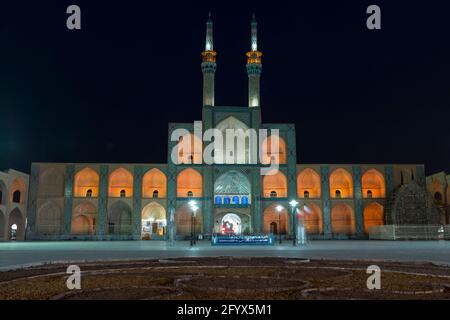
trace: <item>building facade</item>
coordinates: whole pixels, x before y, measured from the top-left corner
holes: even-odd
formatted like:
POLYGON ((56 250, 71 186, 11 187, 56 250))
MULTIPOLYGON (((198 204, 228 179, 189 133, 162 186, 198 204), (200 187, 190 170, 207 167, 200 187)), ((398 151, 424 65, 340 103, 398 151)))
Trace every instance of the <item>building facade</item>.
POLYGON ((214 78, 217 67, 217 54, 213 46, 213 24, 210 16, 207 25, 205 49, 202 53, 203 93, 202 120, 194 123, 168 123, 168 160, 166 164, 47 163, 33 163, 31 169, 28 204, 27 240, 91 239, 96 240, 184 239, 190 237, 194 228, 196 234, 208 239, 212 234, 227 231, 244 234, 273 233, 289 239, 301 219, 311 239, 366 239, 369 227, 384 224, 421 223, 427 224, 436 223, 437 214, 427 191, 424 166, 419 164, 297 164, 295 126, 291 124, 274 124, 262 122, 260 92, 260 78, 262 71, 262 53, 258 51, 256 19, 251 21, 251 49, 247 52, 248 106, 216 106, 214 98, 214 78), (211 153, 214 163, 206 163, 204 155, 212 138, 207 134, 212 128, 224 135, 224 141, 215 145, 224 146, 218 153, 222 158, 215 159, 217 148, 211 153), (236 137, 228 134, 229 129, 233 132, 267 132, 266 136, 260 136, 256 148, 247 135, 240 146, 236 137), (289 202, 296 199, 298 206, 291 209, 289 202), (195 201, 198 209, 193 211, 190 201, 195 201), (233 139, 232 150, 224 147, 233 139), (271 174, 260 174, 265 170, 271 174))
POLYGON ((29 178, 27 174, 11 169, 4 172, 0 170, 0 241, 13 240, 24 240, 25 236, 27 210, 28 182, 29 178))

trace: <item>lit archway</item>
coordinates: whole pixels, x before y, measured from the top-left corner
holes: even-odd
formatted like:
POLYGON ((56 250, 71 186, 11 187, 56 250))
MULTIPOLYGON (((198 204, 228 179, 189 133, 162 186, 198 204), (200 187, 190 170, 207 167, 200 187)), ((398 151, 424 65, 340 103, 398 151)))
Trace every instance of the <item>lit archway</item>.
POLYGON ((364 231, 367 235, 369 232, 369 228, 373 226, 377 226, 384 225, 383 206, 375 202, 371 202, 373 203, 370 203, 365 207, 363 215, 364 215, 364 231))
POLYGON ((280 204, 273 204, 264 210, 263 219, 263 232, 268 233, 274 233, 274 228, 276 225, 276 233, 283 234, 287 234, 288 222, 288 213, 286 208, 281 207, 281 211, 278 211, 277 208, 280 204))
POLYGON ((8 223, 9 229, 9 239, 12 240, 23 240, 25 235, 25 218, 22 213, 18 208, 15 208, 9 215, 9 219, 8 223))
POLYGON ((75 175, 74 182, 74 197, 98 197, 99 181, 99 176, 96 171, 90 168, 84 168, 75 175))
POLYGON ((133 196, 133 175, 127 170, 123 168, 119 168, 110 174, 109 179, 109 197, 124 197, 128 198, 133 196))
POLYGON ((331 215, 332 233, 335 234, 340 234, 351 235, 355 233, 355 228, 354 211, 349 205, 340 203, 334 206, 331 211, 331 215))
POLYGON ((242 173, 235 170, 231 170, 223 174, 215 181, 214 186, 214 194, 215 204, 249 204, 251 192, 251 186, 249 181, 247 177, 242 173))
POLYGON ((196 211, 195 215, 195 219, 193 219, 192 212, 189 207, 190 206, 185 205, 177 209, 175 216, 176 224, 176 234, 185 236, 190 235, 193 230, 192 226, 195 225, 195 234, 200 234, 202 231, 203 222, 202 213, 200 209, 196 211))
POLYGON ((270 135, 263 140, 261 146, 261 163, 264 164, 276 163, 277 164, 285 164, 287 160, 287 153, 286 144, 283 138, 276 135, 270 135))
POLYGON ((287 179, 283 172, 279 170, 275 171, 271 172, 268 174, 263 176, 263 196, 267 198, 270 197, 276 197, 283 198, 287 197, 288 191, 287 179), (274 173, 275 174, 270 174, 270 173, 274 173))
POLYGON ((88 201, 84 201, 75 207, 73 211, 72 218, 71 230, 71 234, 78 235, 86 235, 91 234, 89 235, 95 234, 96 225, 97 219, 97 209, 93 204, 88 201))
POLYGON ((353 198, 353 186, 352 175, 345 169, 340 168, 333 171, 330 176, 330 196, 333 198, 353 198))
POLYGON ((374 169, 369 169, 363 174, 362 179, 362 190, 364 198, 385 198, 385 182, 384 177, 378 170, 374 169))
POLYGON ((39 197, 45 197, 49 198, 54 197, 64 197, 64 177, 62 173, 58 169, 54 168, 48 168, 40 175, 39 182, 39 197))
POLYGON ((26 197, 25 193, 26 189, 25 182, 20 178, 15 178, 13 181, 11 188, 11 202, 23 204, 25 201, 25 197, 26 197))
POLYGON ((322 234, 323 230, 322 215, 322 211, 319 206, 313 203, 307 203, 303 208, 304 220, 307 234, 322 234))
POLYGON ((144 198, 166 198, 167 191, 167 179, 165 174, 157 168, 153 168, 146 173, 143 178, 142 189, 142 194, 144 198))
POLYGON ((306 168, 298 175, 297 180, 297 192, 299 198, 321 198, 321 182, 320 177, 318 173, 312 169, 306 168))
POLYGON ((178 164, 202 164, 202 140, 194 134, 190 133, 180 137, 179 141, 176 146, 177 150, 178 160, 178 164))
POLYGON ((55 203, 50 201, 45 203, 39 208, 38 213, 37 221, 36 225, 37 233, 41 235, 57 235, 61 234, 62 224, 62 215, 60 207, 55 203))
POLYGON ((179 173, 177 177, 177 197, 202 197, 202 175, 197 171, 191 168, 187 168, 179 173))
POLYGON ((156 202, 152 202, 144 207, 142 211, 142 219, 141 224, 142 228, 141 233, 142 239, 151 239, 153 235, 162 236, 166 234, 167 223, 166 216, 166 211, 163 206, 156 202))
POLYGON ((132 232, 132 214, 131 209, 125 202, 121 201, 116 201, 110 208, 108 214, 108 233, 112 235, 130 235, 132 232))

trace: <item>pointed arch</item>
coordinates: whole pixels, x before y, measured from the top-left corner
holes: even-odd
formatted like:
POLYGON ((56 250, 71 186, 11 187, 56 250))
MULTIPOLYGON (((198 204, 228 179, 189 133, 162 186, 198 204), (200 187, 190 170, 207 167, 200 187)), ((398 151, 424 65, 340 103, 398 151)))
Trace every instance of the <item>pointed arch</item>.
POLYGON ((126 169, 122 168, 118 168, 110 174, 109 179, 109 197, 128 197, 126 198, 132 197, 133 193, 133 175, 126 169))
POLYGON ((64 176, 61 171, 57 169, 52 167, 47 169, 40 175, 39 182, 39 197, 64 197, 64 176))
MULTIPOLYGON (((175 218, 176 220, 176 234, 186 236, 191 234, 193 222, 192 216, 192 212, 188 206, 189 205, 183 205, 176 210, 175 218)), ((195 218, 195 233, 197 234, 202 233, 203 219, 201 209, 196 211, 195 218)))
MULTIPOLYGON (((257 147, 251 145, 251 137, 250 139, 251 132, 248 127, 244 122, 233 116, 229 116, 221 121, 215 127, 222 132, 223 140, 223 145, 221 150, 214 150, 223 155, 223 159, 219 160, 218 163, 226 163, 230 164, 230 160, 234 160, 231 164, 249 164, 251 155, 250 148, 253 147, 257 147), (231 140, 229 134, 227 136, 227 132, 232 133, 231 140)), ((219 149, 220 147, 215 148, 219 149)))
POLYGON ((91 168, 87 167, 77 172, 74 179, 74 197, 98 197, 99 183, 99 177, 98 173, 91 168))
POLYGON ((130 207, 125 202, 121 201, 116 201, 110 208, 108 212, 108 233, 112 235, 130 235, 132 232, 132 212, 130 207))
POLYGON ((330 176, 330 197, 335 198, 340 198, 338 197, 347 198, 353 198, 353 184, 352 175, 346 170, 342 168, 338 168, 333 171, 330 176))
POLYGON ((319 206, 313 203, 307 203, 304 207, 303 209, 304 213, 304 220, 307 234, 322 234, 323 230, 322 210, 319 206))
POLYGON ((286 234, 288 229, 288 212, 285 207, 281 206, 282 210, 278 212, 277 208, 281 204, 273 204, 264 210, 263 217, 263 232, 265 233, 286 234))
POLYGON ((164 207, 160 204, 156 202, 151 202, 143 208, 142 213, 142 230, 141 235, 143 239, 150 238, 154 235, 162 236, 166 234, 167 222, 166 215, 166 211, 164 207))
POLYGON ((384 219, 383 206, 377 202, 374 202, 367 204, 365 208, 363 213, 364 219, 364 231, 367 235, 369 232, 369 228, 373 226, 377 226, 384 225, 384 219))
POLYGON ((36 225, 36 230, 38 234, 43 235, 57 235, 61 234, 62 228, 62 212, 59 206, 55 202, 51 201, 47 201, 38 209, 38 213, 36 225))
POLYGON ((266 175, 263 176, 263 196, 267 198, 270 197, 274 197, 283 198, 287 197, 288 193, 288 188, 287 179, 284 173, 280 170, 276 170, 276 174, 274 171, 270 172, 266 175))
POLYGON ((287 152, 286 143, 284 139, 278 135, 272 134, 267 137, 262 141, 261 148, 261 163, 264 164, 276 163, 277 164, 286 164, 287 160, 287 152), (279 143, 275 142, 278 140, 279 143), (277 144, 279 145, 277 149, 277 144))
POLYGON ((332 234, 340 234, 351 235, 355 233, 355 223, 354 212, 353 208, 346 204, 342 203, 336 205, 332 208, 331 212, 332 234))
POLYGON ((362 190, 364 198, 385 198, 385 180, 383 175, 378 170, 374 169, 369 169, 363 174, 362 179, 362 190))
POLYGON ((25 234, 25 218, 23 214, 19 209, 20 208, 16 208, 11 211, 9 215, 8 226, 8 233, 9 239, 13 240, 24 240, 25 234), (15 230, 13 230, 12 226, 14 225, 18 228, 15 230), (14 235, 14 239, 13 238, 14 235))
POLYGON ((95 234, 96 227, 97 221, 97 210, 95 206, 91 202, 87 201, 83 201, 83 202, 77 205, 73 210, 72 217, 71 230, 71 234, 78 235, 90 235, 95 234))
POLYGON ((177 177, 177 197, 188 197, 188 193, 193 195, 191 197, 202 197, 202 175, 196 170, 191 168, 187 168, 180 172, 177 177))
POLYGON ((297 178, 297 192, 299 198, 321 198, 321 182, 319 174, 314 170, 310 168, 307 168, 300 172, 297 178))
POLYGON ((146 173, 143 178, 142 187, 142 196, 145 198, 166 198, 167 194, 167 180, 166 175, 162 171, 157 168, 153 168, 146 173), (155 195, 155 191, 157 192, 155 195))
POLYGON ((18 177, 13 180, 11 187, 11 190, 10 201, 15 203, 19 203, 21 204, 25 203, 26 193, 25 195, 26 189, 25 183, 23 179, 19 177, 18 177))

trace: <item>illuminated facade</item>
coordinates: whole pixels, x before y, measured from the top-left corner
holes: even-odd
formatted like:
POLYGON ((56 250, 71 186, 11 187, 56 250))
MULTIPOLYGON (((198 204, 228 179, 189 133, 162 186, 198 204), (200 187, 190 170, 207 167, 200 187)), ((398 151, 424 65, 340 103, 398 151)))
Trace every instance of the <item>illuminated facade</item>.
POLYGON ((11 169, 5 172, 0 171, 0 241, 11 240, 23 240, 25 236, 25 231, 27 211, 28 183, 29 178, 27 174, 11 169))
POLYGON ((271 124, 261 122, 260 79, 262 68, 262 54, 257 47, 257 24, 254 16, 251 23, 251 50, 247 52, 248 106, 216 106, 214 98, 214 78, 217 67, 217 54, 213 46, 213 22, 208 17, 205 49, 202 53, 203 97, 201 132, 214 128, 224 133, 227 129, 278 129, 279 148, 273 148, 270 141, 262 144, 262 157, 257 164, 252 164, 250 150, 232 150, 226 155, 234 159, 234 164, 205 164, 202 157, 205 145, 195 133, 195 124, 170 123, 168 129, 168 164, 113 164, 33 163, 31 170, 28 215, 27 239, 77 239, 108 240, 117 239, 182 239, 190 237, 193 228, 205 238, 219 232, 250 233, 275 233, 287 238, 292 237, 292 223, 297 224, 298 214, 292 214, 289 201, 296 198, 310 239, 365 239, 371 226, 404 222, 403 196, 417 204, 411 216, 419 223, 436 223, 435 207, 428 207, 424 165, 376 164, 297 164, 294 124, 271 124), (194 146, 190 152, 176 152, 179 163, 172 162, 171 150, 183 150, 185 144, 194 146), (275 161, 279 167, 272 175, 261 175, 261 168, 267 168, 275 161), (178 128, 188 132, 177 140, 170 139, 178 128), (194 216, 189 203, 193 199, 199 207, 194 216))

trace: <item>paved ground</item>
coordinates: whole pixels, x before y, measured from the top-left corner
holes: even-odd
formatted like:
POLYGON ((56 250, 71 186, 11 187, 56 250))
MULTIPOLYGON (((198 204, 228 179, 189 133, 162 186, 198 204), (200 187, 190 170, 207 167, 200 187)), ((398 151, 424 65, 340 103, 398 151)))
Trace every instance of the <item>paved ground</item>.
POLYGON ((164 258, 187 257, 242 256, 265 257, 288 257, 326 259, 354 259, 408 261, 426 261, 450 265, 450 241, 445 241, 345 241, 312 241, 307 246, 295 247, 288 241, 281 245, 263 247, 251 246, 223 247, 212 247, 208 241, 199 242, 195 248, 190 248, 189 242, 177 242, 172 246, 168 242, 156 241, 89 242, 8 242, 0 243, 0 270, 9 269, 24 265, 30 265, 47 262, 66 261, 121 259, 164 258))

